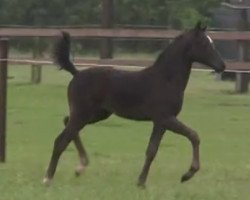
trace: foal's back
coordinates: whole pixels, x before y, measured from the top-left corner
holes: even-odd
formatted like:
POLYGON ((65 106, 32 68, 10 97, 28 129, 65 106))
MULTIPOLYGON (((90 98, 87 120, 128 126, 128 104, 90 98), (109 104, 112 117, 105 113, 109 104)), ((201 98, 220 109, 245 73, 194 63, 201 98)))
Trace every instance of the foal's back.
POLYGON ((178 113, 181 107, 182 97, 176 93, 171 93, 172 85, 161 80, 159 76, 155 76, 155 70, 151 67, 138 71, 128 71, 115 69, 111 67, 99 67, 97 68, 91 68, 81 71, 76 75, 74 77, 70 83, 68 91, 69 102, 71 109, 75 108, 84 112, 88 111, 94 113, 100 110, 104 110, 110 113, 112 113, 125 118, 137 120, 150 120, 158 114, 156 113, 170 112, 174 114, 178 113))
POLYGON ((109 67, 100 67, 96 68, 89 68, 89 69, 80 71, 72 80, 69 85, 68 91, 69 93, 69 100, 71 104, 76 104, 80 103, 82 108, 86 103, 86 106, 91 106, 100 107, 114 111, 120 106, 131 107, 135 107, 143 103, 143 101, 149 89, 149 85, 147 73, 145 73, 145 70, 135 71, 130 71, 120 70, 109 67))

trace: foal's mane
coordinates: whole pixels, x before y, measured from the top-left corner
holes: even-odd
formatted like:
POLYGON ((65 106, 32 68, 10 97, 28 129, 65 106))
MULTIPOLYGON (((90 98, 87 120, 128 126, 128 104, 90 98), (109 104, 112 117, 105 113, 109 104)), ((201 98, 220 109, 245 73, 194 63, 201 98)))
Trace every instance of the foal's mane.
POLYGON ((190 31, 186 31, 182 33, 174 38, 174 40, 168 44, 166 48, 161 52, 152 66, 156 66, 164 63, 168 60, 169 56, 170 58, 174 52, 173 53, 173 48, 180 48, 181 43, 187 34, 191 32, 190 31))

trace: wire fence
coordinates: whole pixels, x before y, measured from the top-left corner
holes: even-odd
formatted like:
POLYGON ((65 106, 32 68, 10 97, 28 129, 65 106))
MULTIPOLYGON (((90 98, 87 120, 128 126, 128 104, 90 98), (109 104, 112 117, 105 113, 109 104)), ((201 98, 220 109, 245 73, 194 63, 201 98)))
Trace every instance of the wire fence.
MULTIPOLYGON (((125 69, 137 69, 139 70, 146 67, 149 67, 150 64, 148 65, 139 65, 113 64, 109 64, 101 63, 99 64, 97 63, 103 61, 101 60, 94 59, 90 61, 92 62, 74 62, 74 65, 80 68, 99 67, 111 67, 125 69)), ((13 59, 9 58, 11 59, 0 59, 0 61, 4 61, 9 63, 12 64, 20 64, 20 66, 24 65, 55 65, 55 63, 51 60, 44 60, 24 59, 13 59)), ((205 66, 197 65, 196 63, 192 69, 192 71, 205 72, 203 71, 211 72, 215 70, 209 68, 205 68, 205 66)), ((245 70, 236 69, 238 70, 231 69, 227 69, 223 72, 242 73, 250 73, 250 68, 245 70)), ((149 60, 148 63, 150 63, 151 62, 149 60)))

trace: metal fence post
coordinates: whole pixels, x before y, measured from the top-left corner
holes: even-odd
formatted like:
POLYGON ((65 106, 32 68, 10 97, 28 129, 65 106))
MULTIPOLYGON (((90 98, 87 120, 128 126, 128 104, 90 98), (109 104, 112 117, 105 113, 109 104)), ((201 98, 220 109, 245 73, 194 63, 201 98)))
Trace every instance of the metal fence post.
POLYGON ((7 116, 6 118, 7 110, 7 70, 8 60, 7 62, 8 54, 8 39, 4 38, 0 39, 0 85, 0 162, 5 162, 6 158, 6 128, 7 116))
MULTIPOLYGON (((42 72, 42 65, 40 64, 32 64, 31 69, 31 82, 34 84, 39 84, 41 82, 42 72)), ((42 57, 41 46, 41 39, 38 37, 36 37, 33 41, 35 45, 34 44, 33 55, 33 59, 37 59, 42 57)))
MULTIPOLYGON (((101 22, 102 20, 102 25, 100 25, 104 28, 113 28, 114 14, 114 7, 113 0, 102 0, 102 17, 101 22)), ((102 40, 101 38, 100 54, 100 58, 102 59, 109 58, 113 58, 113 43, 112 38, 103 38, 102 40)))

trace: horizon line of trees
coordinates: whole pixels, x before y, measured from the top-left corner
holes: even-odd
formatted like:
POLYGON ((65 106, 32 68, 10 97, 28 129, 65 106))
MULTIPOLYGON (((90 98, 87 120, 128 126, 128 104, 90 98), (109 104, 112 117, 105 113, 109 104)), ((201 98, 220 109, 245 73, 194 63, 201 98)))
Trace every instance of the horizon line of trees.
MULTIPOLYGON (((34 0, 27 0, 23 1, 19 0, 0 0, 0 26, 13 25, 45 26, 82 25, 96 25, 101 24, 101 7, 102 0, 44 0, 40 1, 34 0)), ((196 0, 113 0, 114 6, 114 24, 127 25, 148 25, 165 26, 171 28, 179 29, 190 28, 199 20, 205 21, 208 25, 213 25, 212 15, 213 9, 219 6, 222 0, 208 0, 204 1, 196 0)), ((22 39, 13 42, 13 45, 20 50, 26 50, 34 47, 33 43, 30 40, 22 39)), ((88 41, 82 41, 84 48, 91 48, 95 46, 88 41)), ((132 46, 139 45, 135 42, 132 46)), ((44 44, 44 49, 49 44, 44 44)))

